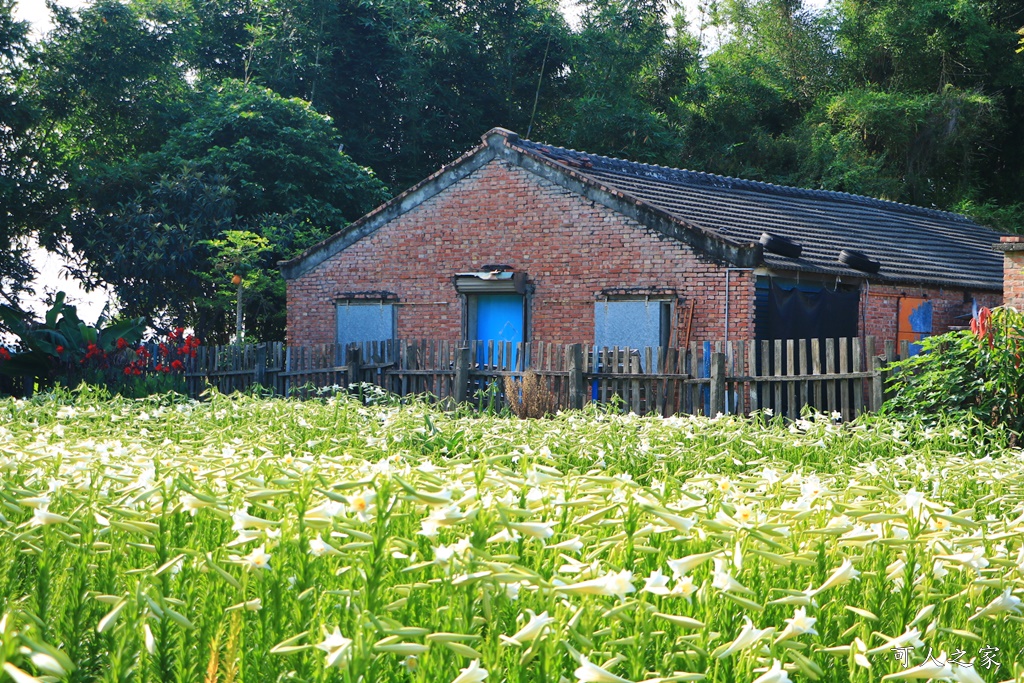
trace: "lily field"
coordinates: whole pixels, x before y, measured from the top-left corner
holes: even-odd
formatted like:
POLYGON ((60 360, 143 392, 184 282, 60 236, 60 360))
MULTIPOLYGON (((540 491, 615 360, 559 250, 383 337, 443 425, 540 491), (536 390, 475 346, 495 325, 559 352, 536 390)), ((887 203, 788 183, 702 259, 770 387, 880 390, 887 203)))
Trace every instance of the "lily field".
POLYGON ((793 423, 771 418, 645 418, 590 410, 531 421, 437 409, 425 403, 369 406, 345 397, 302 401, 216 395, 201 403, 166 397, 132 401, 82 392, 0 403, 0 680, 151 682, 403 681, 471 683, 693 681, 760 683, 926 679, 973 682, 1024 681, 1024 455, 998 434, 967 424, 932 427, 875 417, 841 425, 820 414, 793 423))

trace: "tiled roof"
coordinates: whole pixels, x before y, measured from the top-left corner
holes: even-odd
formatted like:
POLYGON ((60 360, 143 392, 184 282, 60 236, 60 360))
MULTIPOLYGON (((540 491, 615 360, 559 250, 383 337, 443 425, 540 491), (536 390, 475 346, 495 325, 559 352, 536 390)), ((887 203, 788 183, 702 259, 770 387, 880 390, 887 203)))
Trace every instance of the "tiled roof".
POLYGON ((800 258, 789 258, 765 251, 764 264, 774 269, 804 271, 865 278, 866 274, 838 262, 841 249, 858 250, 882 265, 878 272, 869 276, 871 280, 1002 290, 1003 258, 994 248, 1001 234, 957 214, 839 192, 803 189, 620 160, 537 143, 519 138, 509 142, 526 153, 566 167, 575 173, 662 210, 683 221, 735 242, 757 242, 763 231, 787 238, 803 246, 800 258))

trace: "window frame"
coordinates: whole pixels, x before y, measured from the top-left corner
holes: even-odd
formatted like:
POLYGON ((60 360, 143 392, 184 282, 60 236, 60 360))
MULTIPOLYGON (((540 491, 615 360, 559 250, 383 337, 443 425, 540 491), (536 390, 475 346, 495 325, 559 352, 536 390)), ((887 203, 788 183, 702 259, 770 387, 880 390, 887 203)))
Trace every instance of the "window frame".
POLYGON ((369 340, 348 342, 343 344, 340 338, 341 312, 342 307, 363 306, 390 306, 390 337, 384 340, 371 340, 375 341, 393 341, 397 339, 398 308, 398 297, 389 293, 381 293, 373 296, 347 295, 340 295, 334 298, 335 322, 334 339, 335 343, 337 360, 341 363, 345 362, 346 348, 349 343, 355 343, 362 344, 369 340))

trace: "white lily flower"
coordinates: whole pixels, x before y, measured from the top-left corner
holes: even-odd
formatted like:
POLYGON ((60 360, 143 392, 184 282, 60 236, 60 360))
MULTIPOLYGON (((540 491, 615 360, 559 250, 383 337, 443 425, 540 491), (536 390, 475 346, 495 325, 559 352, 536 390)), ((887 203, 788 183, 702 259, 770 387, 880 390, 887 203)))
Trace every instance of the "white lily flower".
POLYGON ((813 627, 817 620, 816 618, 807 616, 805 607, 797 607, 792 618, 786 619, 787 627, 781 632, 779 636, 774 642, 777 644, 789 638, 809 633, 817 636, 817 632, 813 627))
POLYGON ((847 558, 842 563, 829 577, 820 587, 814 590, 811 596, 815 596, 831 588, 848 583, 859 578, 860 572, 854 568, 851 560, 847 558))
POLYGON ((576 536, 571 539, 547 546, 549 549, 562 550, 566 550, 572 552, 579 552, 584 546, 581 540, 580 536, 576 536))
POLYGON ((32 518, 30 521, 30 526, 44 526, 62 523, 68 521, 68 517, 63 516, 58 514, 49 512, 47 506, 43 505, 34 509, 32 518))
POLYGON ((556 587, 558 591, 565 593, 616 596, 624 598, 626 594, 634 592, 635 588, 632 583, 632 572, 624 569, 621 573, 609 572, 601 577, 580 582, 556 587))
POLYGON ((550 538, 554 535, 554 530, 555 522, 525 522, 521 523, 509 523, 508 527, 524 535, 535 539, 544 540, 550 538))
POLYGON ((721 559, 717 558, 714 560, 715 566, 712 584, 713 587, 724 592, 737 592, 749 594, 753 594, 754 592, 737 581, 726 569, 726 562, 721 559))
POLYGON ((539 615, 535 614, 533 610, 527 609, 526 612, 529 618, 526 624, 517 632, 511 636, 503 639, 503 644, 521 646, 531 642, 545 631, 550 623, 555 622, 554 618, 550 617, 546 610, 539 615))
POLYGON ((767 636, 770 636, 775 630, 772 626, 764 629, 758 629, 754 627, 749 617, 744 616, 745 623, 740 633, 735 640, 731 642, 729 646, 716 657, 722 659, 729 656, 734 653, 752 647, 767 636))
POLYGON ((1022 600, 1012 594, 1013 588, 1008 586, 1002 594, 994 599, 987 605, 968 618, 968 621, 1005 612, 1009 612, 1013 614, 1019 614, 1021 611, 1022 600))
POLYGON ((782 666, 780 660, 775 659, 771 668, 751 683, 791 683, 788 673, 782 666))
POLYGON ((633 683, 627 679, 620 677, 593 663, 585 656, 581 656, 580 661, 580 665, 574 672, 577 680, 581 683, 633 683))
POLYGON ((645 586, 640 590, 657 595, 665 595, 670 592, 668 588, 669 577, 663 574, 659 568, 651 572, 650 576, 645 581, 645 586))
POLYGON ((725 552, 721 549, 714 551, 687 556, 676 560, 668 560, 668 565, 677 578, 690 573, 695 568, 707 561, 725 552))
POLYGON ((332 633, 328 634, 324 626, 324 640, 315 646, 326 653, 325 666, 329 668, 333 667, 344 668, 347 664, 349 655, 351 648, 352 640, 343 636, 337 626, 332 633))
POLYGON ((260 545, 249 554, 241 559, 248 569, 253 570, 257 569, 266 570, 271 570, 269 563, 271 555, 266 552, 264 545, 260 545))
POLYGON ((480 667, 480 662, 478 659, 472 661, 468 667, 462 669, 460 673, 451 683, 482 683, 488 677, 488 671, 480 667))
POLYGON ((947 661, 947 656, 946 652, 942 652, 939 657, 926 660, 925 662, 920 665, 895 673, 884 676, 881 681, 903 679, 950 679, 955 677, 951 664, 947 661))

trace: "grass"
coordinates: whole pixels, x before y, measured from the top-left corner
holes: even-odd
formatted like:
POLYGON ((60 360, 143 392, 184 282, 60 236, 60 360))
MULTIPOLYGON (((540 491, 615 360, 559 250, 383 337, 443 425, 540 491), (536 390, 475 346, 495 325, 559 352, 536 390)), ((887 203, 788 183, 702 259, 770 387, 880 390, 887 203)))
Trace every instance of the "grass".
POLYGON ((0 662, 14 680, 127 681, 620 681, 876 681, 887 675, 944 676, 951 680, 1024 681, 1024 630, 1018 604, 1024 582, 1024 459, 999 433, 966 424, 932 427, 875 418, 840 426, 821 416, 789 424, 768 418, 652 419, 584 411, 533 422, 437 411, 424 404, 371 407, 350 399, 295 401, 216 396, 202 404, 163 397, 135 402, 83 393, 0 404, 0 662), (921 669, 930 650, 975 666, 921 669), (892 647, 913 646, 904 667, 892 647))

